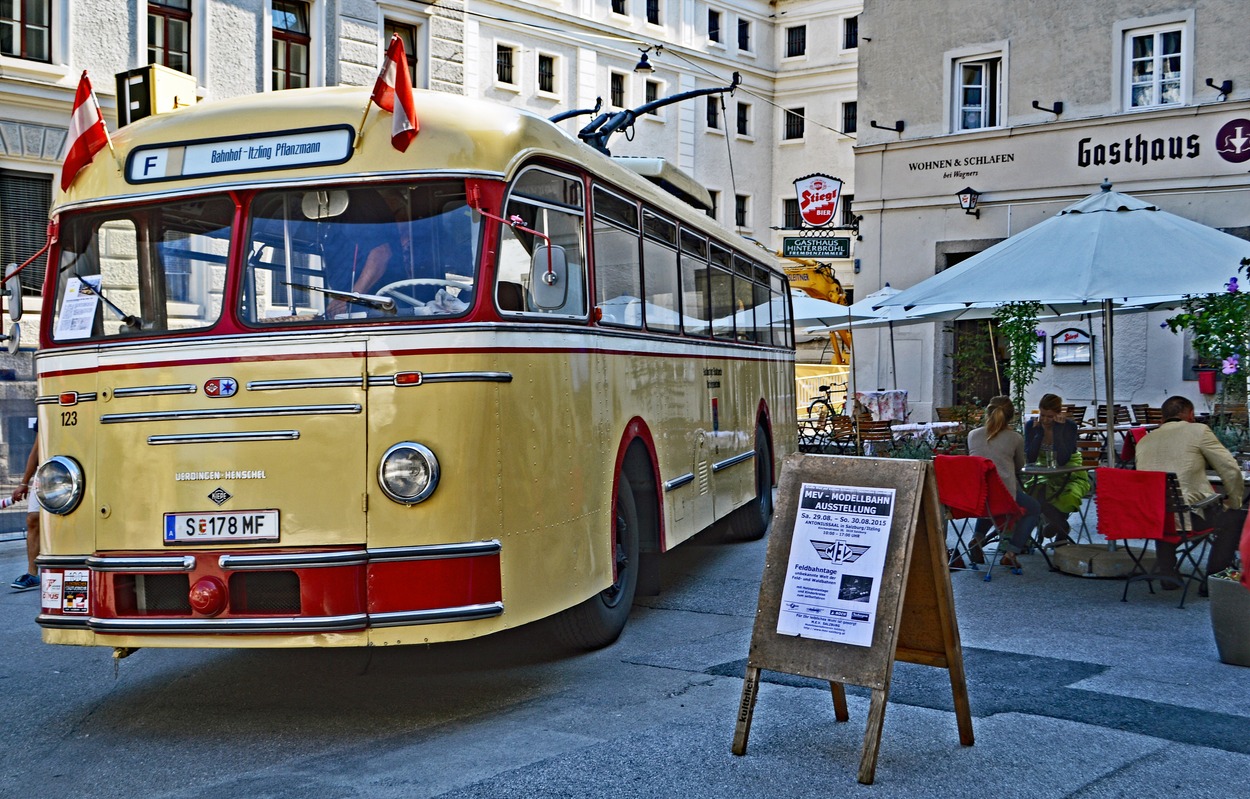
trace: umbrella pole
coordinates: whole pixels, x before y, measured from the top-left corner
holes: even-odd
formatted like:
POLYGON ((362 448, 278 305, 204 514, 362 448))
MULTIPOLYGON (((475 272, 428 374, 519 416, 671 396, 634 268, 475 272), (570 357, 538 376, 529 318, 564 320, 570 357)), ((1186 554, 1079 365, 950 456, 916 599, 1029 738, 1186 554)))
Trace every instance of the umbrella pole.
POLYGON ((1104 362, 1107 405, 1106 423, 1107 427, 1107 467, 1115 467, 1115 424, 1113 360, 1113 329, 1111 300, 1106 298, 1103 302, 1104 332, 1104 362))
POLYGON ((890 341, 892 378, 892 388, 897 391, 897 372, 893 320, 888 323, 890 341))
POLYGON ((844 405, 844 415, 849 413, 855 438, 856 450, 857 454, 862 451, 860 436, 857 393, 856 388, 856 354, 857 346, 854 337, 852 315, 847 305, 847 323, 851 333, 849 384, 849 391, 847 399, 844 405))
MULTIPOLYGON (((1096 410, 1097 402, 1097 374, 1096 365, 1091 356, 1091 377, 1092 391, 1091 396, 1092 398, 1091 403, 1096 410)), ((1092 328, 1092 314, 1086 313, 1084 317, 1087 328, 1092 338, 1093 329, 1092 328)))
POLYGON ((1003 395, 1007 392, 1004 392, 998 359, 992 324, 992 320, 987 320, 987 329, 991 346, 991 358, 994 368, 996 383, 996 388, 999 395, 1003 395))

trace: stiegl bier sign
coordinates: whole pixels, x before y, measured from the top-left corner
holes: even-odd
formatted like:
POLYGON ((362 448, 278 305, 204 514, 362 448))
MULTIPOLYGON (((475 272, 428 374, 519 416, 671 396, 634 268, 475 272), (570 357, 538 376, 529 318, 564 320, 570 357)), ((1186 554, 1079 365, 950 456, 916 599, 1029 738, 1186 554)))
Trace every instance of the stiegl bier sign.
POLYGON ((836 215, 843 183, 840 179, 821 174, 814 174, 794 180, 798 201, 798 209, 803 222, 810 227, 819 228, 829 226, 837 217, 836 215))

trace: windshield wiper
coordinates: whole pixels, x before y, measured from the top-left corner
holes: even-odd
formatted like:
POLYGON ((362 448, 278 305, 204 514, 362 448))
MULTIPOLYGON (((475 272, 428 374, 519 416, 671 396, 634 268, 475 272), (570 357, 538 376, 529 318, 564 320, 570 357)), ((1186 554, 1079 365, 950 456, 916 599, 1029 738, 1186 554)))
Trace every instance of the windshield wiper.
POLYGON ((392 315, 397 312, 396 305, 393 299, 385 296, 337 290, 290 282, 283 282, 287 286, 320 293, 335 299, 340 299, 353 304, 363 305, 392 315))

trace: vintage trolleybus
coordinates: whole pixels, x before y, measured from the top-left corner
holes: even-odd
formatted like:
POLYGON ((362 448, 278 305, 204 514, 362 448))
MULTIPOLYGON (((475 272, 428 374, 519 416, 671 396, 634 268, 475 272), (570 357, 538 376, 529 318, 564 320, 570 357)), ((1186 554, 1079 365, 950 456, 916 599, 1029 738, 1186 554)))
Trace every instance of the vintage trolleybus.
POLYGON ((436 642, 476 637, 548 617, 570 644, 594 648, 616 639, 657 555, 719 521, 741 538, 762 535, 771 517, 771 487, 779 460, 794 449, 793 347, 786 279, 762 251, 719 227, 703 213, 542 119, 519 110, 444 94, 417 92, 420 135, 403 154, 390 145, 390 116, 375 112, 357 129, 367 89, 335 88, 281 92, 181 109, 124 127, 55 203, 37 366, 43 527, 41 628, 47 643, 119 647, 292 647, 436 642))

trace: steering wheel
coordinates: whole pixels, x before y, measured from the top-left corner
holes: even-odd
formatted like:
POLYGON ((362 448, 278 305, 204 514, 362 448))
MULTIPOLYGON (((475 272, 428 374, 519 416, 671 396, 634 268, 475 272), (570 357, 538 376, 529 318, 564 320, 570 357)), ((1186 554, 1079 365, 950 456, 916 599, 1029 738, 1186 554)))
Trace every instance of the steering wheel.
POLYGON ((472 292, 473 285, 465 282, 441 278, 414 278, 395 281, 385 285, 371 293, 393 297, 394 299, 403 301, 414 307, 422 307, 426 304, 398 290, 409 286, 426 285, 449 286, 458 288, 466 292, 472 292))

